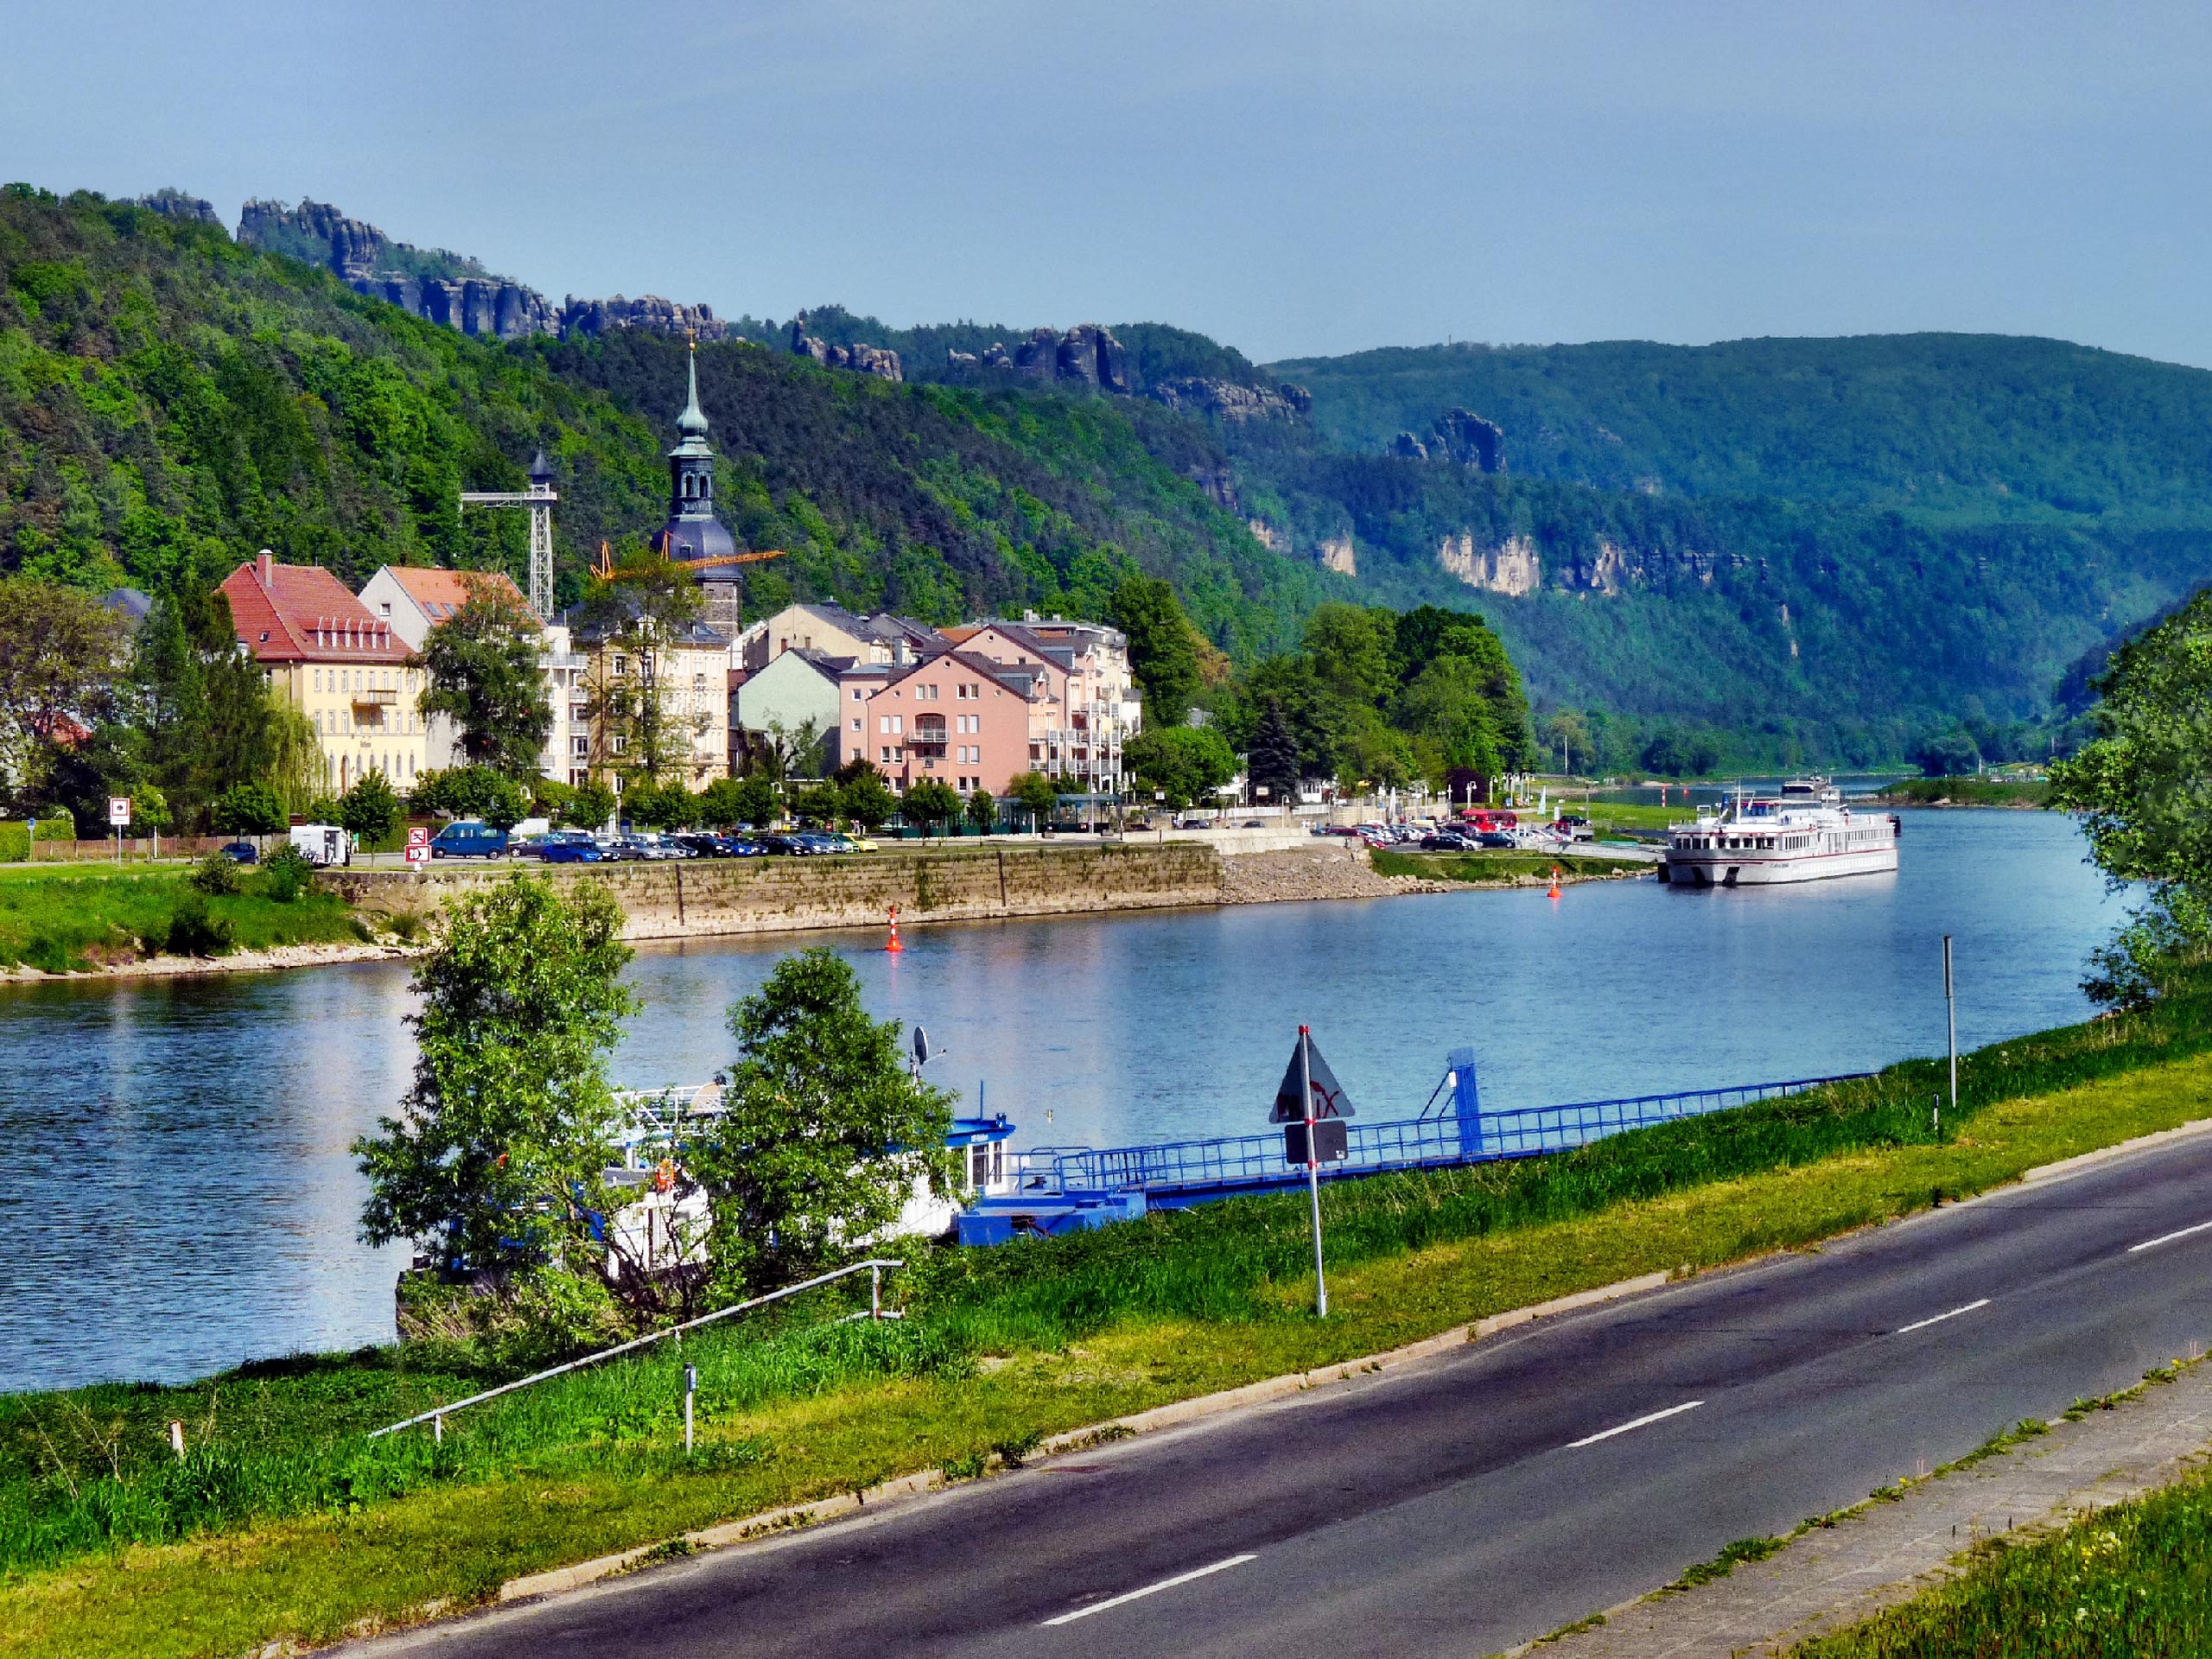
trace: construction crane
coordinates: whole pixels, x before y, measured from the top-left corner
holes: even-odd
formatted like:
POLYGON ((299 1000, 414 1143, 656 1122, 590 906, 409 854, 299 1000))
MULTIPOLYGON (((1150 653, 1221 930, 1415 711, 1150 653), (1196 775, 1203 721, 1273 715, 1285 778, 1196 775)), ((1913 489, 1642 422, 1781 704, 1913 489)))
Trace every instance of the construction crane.
POLYGON ((461 505, 524 506, 530 512, 529 587, 528 595, 530 605, 543 623, 553 617, 553 565, 552 507, 558 497, 552 486, 552 470, 542 448, 531 463, 531 488, 526 492, 462 492, 460 498, 461 505))
MULTIPOLYGON (((662 562, 685 571, 752 563, 787 556, 784 550, 764 550, 711 556, 662 562)), ((613 563, 609 543, 602 539, 596 562, 589 568, 589 575, 600 581, 607 582, 642 578, 652 568, 642 563, 621 568, 613 563)))

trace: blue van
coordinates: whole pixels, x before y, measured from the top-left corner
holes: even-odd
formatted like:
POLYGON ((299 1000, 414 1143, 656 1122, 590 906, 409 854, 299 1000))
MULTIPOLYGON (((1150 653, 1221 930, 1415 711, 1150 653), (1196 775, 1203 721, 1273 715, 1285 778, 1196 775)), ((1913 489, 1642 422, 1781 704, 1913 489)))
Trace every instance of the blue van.
POLYGON ((477 822, 455 822, 441 830, 429 843, 432 857, 494 857, 505 855, 508 846, 507 833, 477 822))

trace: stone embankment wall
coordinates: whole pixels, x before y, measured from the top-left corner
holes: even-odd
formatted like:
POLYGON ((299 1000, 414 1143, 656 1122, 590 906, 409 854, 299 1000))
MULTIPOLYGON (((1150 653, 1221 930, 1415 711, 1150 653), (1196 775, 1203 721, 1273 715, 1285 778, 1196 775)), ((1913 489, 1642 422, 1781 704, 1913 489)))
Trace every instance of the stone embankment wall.
MULTIPOLYGON (((561 884, 601 883, 613 893, 628 916, 626 937, 640 940, 832 928, 881 926, 894 905, 904 925, 1286 899, 1375 896, 1443 889, 1440 884, 1376 875, 1363 847, 1338 844, 1230 855, 1193 840, 1154 844, 956 848, 847 858, 696 861, 553 868, 544 873, 561 884)), ((450 898, 503 880, 513 865, 441 862, 420 875, 393 868, 324 871, 319 877, 369 916, 429 915, 450 898)))

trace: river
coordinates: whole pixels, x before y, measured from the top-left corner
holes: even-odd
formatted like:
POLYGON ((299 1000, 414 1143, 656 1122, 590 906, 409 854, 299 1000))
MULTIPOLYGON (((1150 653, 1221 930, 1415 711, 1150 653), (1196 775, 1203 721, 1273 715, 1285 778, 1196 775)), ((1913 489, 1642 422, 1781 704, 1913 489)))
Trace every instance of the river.
MULTIPOLYGON (((898 957, 872 931, 817 937, 856 965, 877 1015, 925 1023, 938 1052, 928 1075, 1021 1126, 1015 1144, 1104 1144, 1257 1132, 1302 1019, 1364 1117, 1414 1116, 1459 1044, 1476 1047, 1485 1105, 1524 1105, 1866 1069, 1942 1048, 1939 935, 1955 935, 1962 1048, 2080 1019, 2083 959, 2119 917, 2069 819, 2032 811, 1908 811, 1900 873, 1765 890, 1692 892, 1643 880, 1570 886, 1558 900, 1526 890, 910 928, 898 957)), ((267 974, 0 987, 0 1391, 114 1377, 181 1380, 254 1357, 388 1339, 398 1253, 359 1247, 353 1231, 363 1193, 346 1147, 398 1098, 411 1065, 406 964, 376 963, 267 974)), ((729 1057, 726 1013, 795 943, 747 938, 641 950, 631 976, 645 1003, 614 1061, 619 1081, 699 1083, 729 1057)))

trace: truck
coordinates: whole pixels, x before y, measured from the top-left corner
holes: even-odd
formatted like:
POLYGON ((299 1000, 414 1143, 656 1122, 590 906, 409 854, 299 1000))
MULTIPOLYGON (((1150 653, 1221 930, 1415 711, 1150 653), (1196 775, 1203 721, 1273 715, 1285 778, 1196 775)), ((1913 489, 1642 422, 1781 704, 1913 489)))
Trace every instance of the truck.
POLYGON ((315 823, 292 825, 289 833, 289 846, 318 867, 349 865, 353 842, 349 834, 340 826, 315 823))

